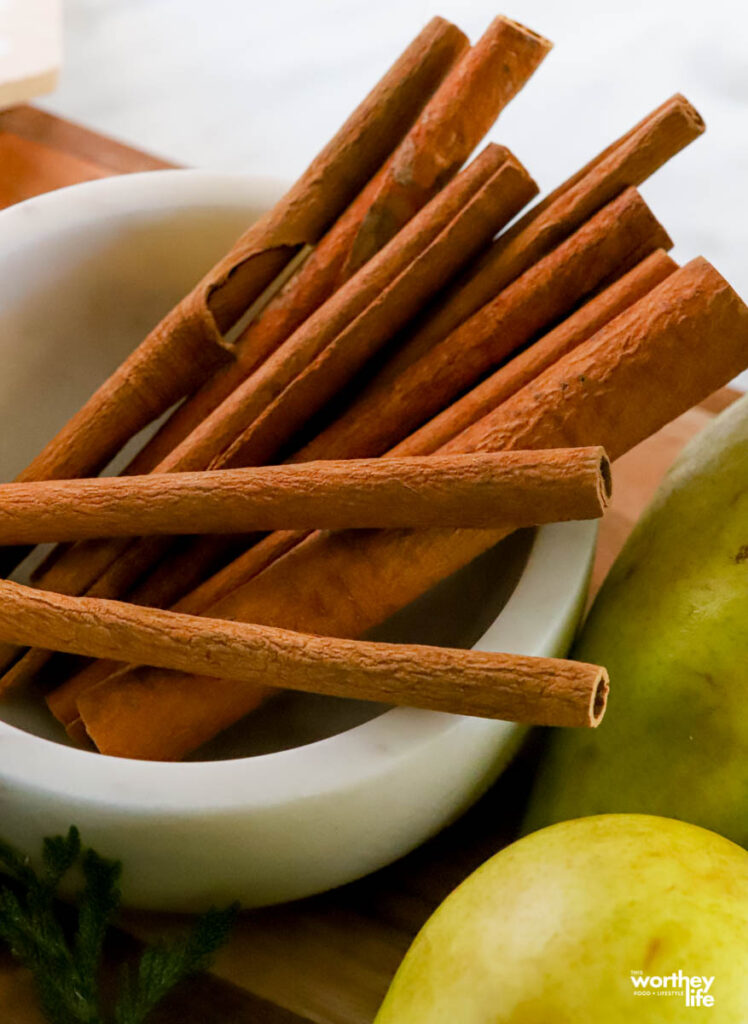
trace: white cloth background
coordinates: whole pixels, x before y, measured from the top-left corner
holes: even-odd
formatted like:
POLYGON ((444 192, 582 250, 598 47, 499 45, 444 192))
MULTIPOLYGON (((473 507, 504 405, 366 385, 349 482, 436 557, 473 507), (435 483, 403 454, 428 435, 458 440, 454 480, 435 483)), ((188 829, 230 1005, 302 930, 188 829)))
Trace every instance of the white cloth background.
POLYGON ((700 108, 709 130, 642 189, 677 244, 673 254, 682 261, 700 253, 711 259, 744 296, 748 296, 748 9, 745 0, 625 0, 509 0, 500 8, 491 0, 149 0, 66 0, 66 57, 60 89, 44 103, 50 109, 181 163, 288 178, 294 178, 411 37, 435 12, 453 19, 474 39, 496 13, 504 12, 551 38, 557 45, 526 88, 502 115, 491 137, 513 149, 546 191, 674 91, 682 91, 700 108))

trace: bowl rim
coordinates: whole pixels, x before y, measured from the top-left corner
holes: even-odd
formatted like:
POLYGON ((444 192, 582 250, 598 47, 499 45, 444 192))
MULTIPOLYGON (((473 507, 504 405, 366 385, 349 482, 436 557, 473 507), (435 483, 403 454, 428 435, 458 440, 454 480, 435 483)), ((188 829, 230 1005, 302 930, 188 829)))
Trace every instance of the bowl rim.
MULTIPOLYGON (((238 807, 279 805, 340 787, 342 764, 348 787, 383 771, 383 756, 392 763, 454 732, 464 732, 464 742, 490 728, 504 742, 521 728, 514 723, 397 707, 351 729, 298 747, 249 757, 189 762, 156 762, 119 758, 75 748, 33 734, 0 720, 0 783, 77 804, 115 806, 122 812, 159 815, 224 813, 238 807)), ((3 235, 3 256, 15 245, 30 245, 34 232, 41 236, 98 221, 105 212, 136 213, 202 204, 219 206, 270 206, 284 191, 283 184, 271 178, 202 170, 182 169, 144 172, 76 184, 25 201, 0 212, 3 235)), ((474 648, 540 655, 552 647, 562 609, 567 617, 588 577, 594 550, 597 522, 551 524, 538 529, 518 583, 499 615, 474 648), (527 623, 537 605, 556 611, 531 629, 527 623)))

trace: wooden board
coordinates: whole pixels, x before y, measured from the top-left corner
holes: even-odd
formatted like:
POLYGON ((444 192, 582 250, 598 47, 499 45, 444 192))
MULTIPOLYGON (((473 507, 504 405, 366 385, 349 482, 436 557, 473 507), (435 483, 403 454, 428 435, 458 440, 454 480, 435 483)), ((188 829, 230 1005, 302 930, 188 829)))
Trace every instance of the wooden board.
MULTIPOLYGON (((458 822, 406 858, 364 880, 325 895, 281 907, 243 913, 229 945, 219 954, 212 971, 185 984, 152 1018, 156 1024, 370 1024, 397 967, 412 938, 439 902, 470 872, 517 835, 544 734, 533 733, 523 751, 488 794, 458 822)), ((26 106, 0 114, 0 206, 80 180, 171 165, 26 106)), ((602 523, 593 580, 596 589, 662 476, 686 441, 737 395, 727 388, 674 422, 617 462, 614 471, 614 500, 602 523)), ((42 1024, 26 973, 0 952, 0 1020, 13 1024, 42 1024)), ((131 935, 149 939, 169 934, 185 924, 179 918, 148 914, 129 914, 122 919, 122 928, 131 935)), ((112 962, 119 957, 117 936, 108 957, 112 962)))
POLYGON ((36 195, 72 184, 116 174, 169 168, 175 165, 32 107, 23 105, 0 111, 0 209, 36 195))

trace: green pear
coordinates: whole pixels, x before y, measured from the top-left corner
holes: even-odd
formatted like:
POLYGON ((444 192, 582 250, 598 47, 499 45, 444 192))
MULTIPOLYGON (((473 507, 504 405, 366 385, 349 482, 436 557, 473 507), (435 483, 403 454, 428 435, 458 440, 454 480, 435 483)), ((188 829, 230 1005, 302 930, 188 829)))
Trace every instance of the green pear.
POLYGON ((703 1019, 726 1024, 745 1024, 748 994, 748 852, 709 831, 670 819, 636 815, 606 815, 562 823, 524 837, 485 863, 447 898, 416 937, 393 982, 374 1024, 610 1024, 673 1024, 703 1019))
POLYGON ((606 665, 611 675, 611 692, 606 718, 596 731, 560 730, 553 733, 532 797, 528 820, 529 828, 579 816, 609 812, 640 812, 674 817, 708 827, 748 847, 748 395, 730 407, 689 444, 671 470, 620 555, 597 598, 573 655, 581 660, 606 665))

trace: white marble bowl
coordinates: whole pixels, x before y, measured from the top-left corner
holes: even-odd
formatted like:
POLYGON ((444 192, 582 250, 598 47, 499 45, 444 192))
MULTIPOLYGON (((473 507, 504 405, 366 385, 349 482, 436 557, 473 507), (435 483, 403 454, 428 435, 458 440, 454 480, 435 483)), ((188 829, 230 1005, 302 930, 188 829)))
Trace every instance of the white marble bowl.
MULTIPOLYGON (((237 899, 250 906, 305 896, 349 881, 400 857, 460 814, 490 785, 515 751, 524 730, 508 723, 302 696, 283 696, 183 764, 149 763, 106 757, 69 747, 37 698, 21 694, 0 703, 0 837, 34 851, 44 835, 62 832, 75 822, 87 843, 125 862, 125 902, 142 907, 189 910, 237 899)), ((160 317, 278 193, 275 183, 197 171, 167 171, 95 181, 31 200, 0 214, 0 365, 0 479, 9 481, 160 317)), ((594 524, 573 522, 515 536, 400 615, 378 635, 545 655, 565 652, 581 614, 595 538, 594 524)))

